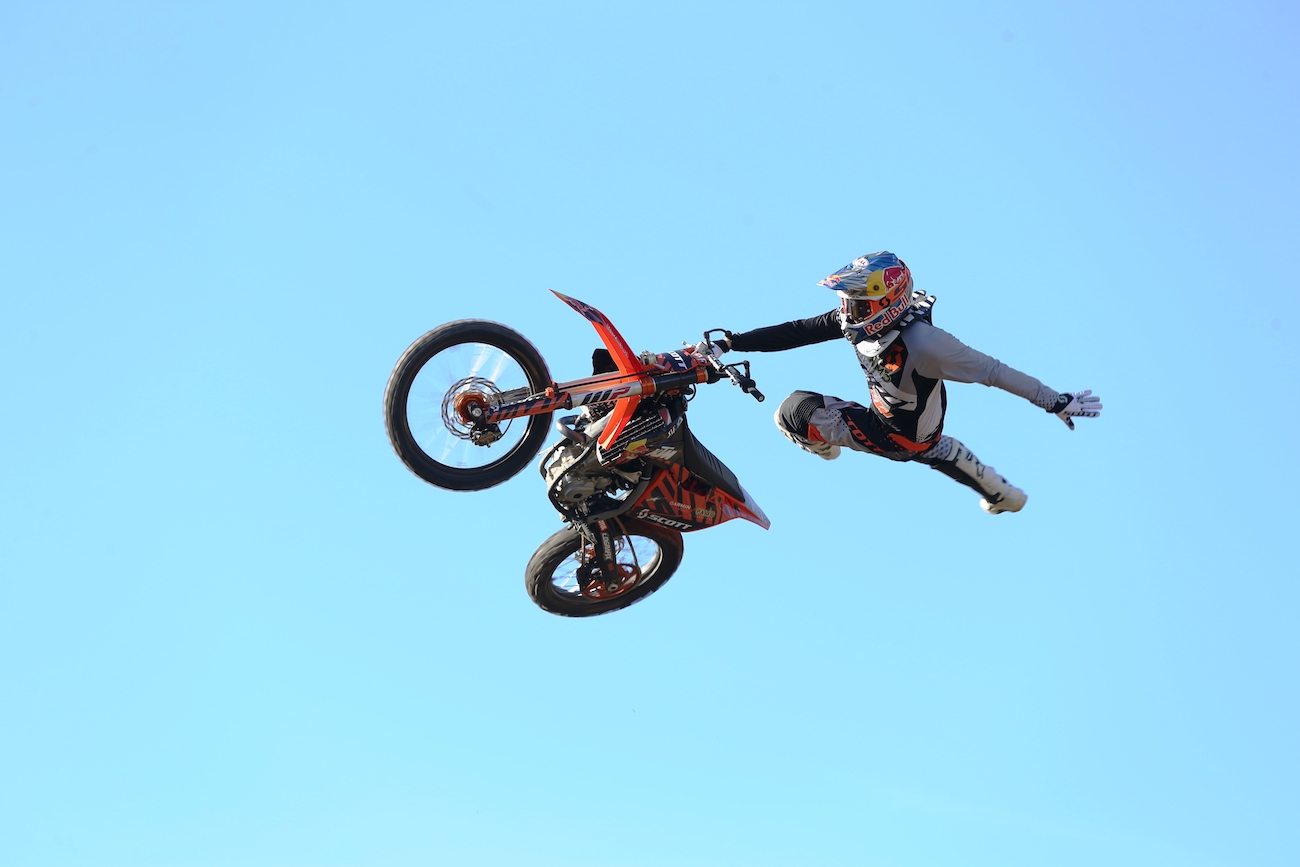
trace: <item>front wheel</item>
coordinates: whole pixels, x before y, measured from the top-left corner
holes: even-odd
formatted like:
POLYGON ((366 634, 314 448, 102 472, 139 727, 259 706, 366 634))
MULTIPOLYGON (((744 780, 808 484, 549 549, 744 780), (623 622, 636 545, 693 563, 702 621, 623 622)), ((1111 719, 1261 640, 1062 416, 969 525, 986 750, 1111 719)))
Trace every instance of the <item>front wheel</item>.
POLYGON ((567 527, 554 534, 539 547, 526 567, 526 589, 533 601, 544 610, 561 616, 582 617, 604 614, 627 607, 651 595, 668 581, 681 563, 684 547, 680 532, 642 521, 625 519, 623 536, 616 543, 617 576, 603 576, 593 581, 587 570, 593 552, 576 528, 567 527))
POLYGON ((384 399, 385 421, 391 444, 401 460, 417 476, 435 486, 458 491, 482 490, 510 479, 532 460, 547 435, 551 413, 528 416, 489 426, 467 422, 466 407, 480 411, 507 392, 538 393, 550 386, 550 375, 540 354, 526 338, 506 326, 486 320, 460 320, 436 328, 414 342, 398 361, 390 377, 384 399))

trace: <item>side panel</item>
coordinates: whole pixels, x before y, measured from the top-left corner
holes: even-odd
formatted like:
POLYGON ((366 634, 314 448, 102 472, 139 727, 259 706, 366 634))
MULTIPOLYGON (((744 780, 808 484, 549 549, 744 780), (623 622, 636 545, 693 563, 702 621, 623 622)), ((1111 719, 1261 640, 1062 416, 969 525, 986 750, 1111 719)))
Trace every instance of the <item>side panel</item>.
POLYGON ((660 471, 645 492, 626 514, 630 517, 646 520, 685 532, 708 528, 736 518, 748 520, 766 529, 770 527, 770 522, 757 506, 742 503, 714 487, 706 494, 698 493, 708 487, 695 480, 680 464, 670 464, 660 471))

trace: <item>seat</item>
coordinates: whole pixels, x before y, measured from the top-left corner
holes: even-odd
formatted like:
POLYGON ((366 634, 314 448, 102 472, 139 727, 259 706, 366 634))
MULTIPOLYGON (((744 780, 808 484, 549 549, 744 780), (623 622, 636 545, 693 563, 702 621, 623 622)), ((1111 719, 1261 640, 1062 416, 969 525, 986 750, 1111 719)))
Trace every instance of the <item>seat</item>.
POLYGON ((688 472, 705 482, 724 491, 736 499, 745 502, 746 497, 735 474, 702 444, 684 423, 685 432, 683 444, 683 454, 682 463, 688 472))

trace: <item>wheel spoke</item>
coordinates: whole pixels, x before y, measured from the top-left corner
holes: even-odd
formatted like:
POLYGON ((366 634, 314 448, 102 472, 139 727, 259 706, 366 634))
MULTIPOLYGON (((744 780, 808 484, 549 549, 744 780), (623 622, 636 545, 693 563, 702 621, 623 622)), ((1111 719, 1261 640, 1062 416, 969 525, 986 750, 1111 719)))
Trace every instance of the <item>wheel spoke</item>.
POLYGON ((503 438, 489 446, 478 446, 463 438, 463 434, 449 428, 443 419, 443 404, 452 391, 483 388, 495 393, 529 386, 527 375, 521 365, 505 350, 485 343, 466 343, 450 346, 434 355, 414 377, 407 400, 406 414, 409 427, 417 445, 438 463, 461 469, 478 469, 506 458, 523 439, 527 424, 502 424, 503 438), (474 380, 474 385, 459 385, 474 380))

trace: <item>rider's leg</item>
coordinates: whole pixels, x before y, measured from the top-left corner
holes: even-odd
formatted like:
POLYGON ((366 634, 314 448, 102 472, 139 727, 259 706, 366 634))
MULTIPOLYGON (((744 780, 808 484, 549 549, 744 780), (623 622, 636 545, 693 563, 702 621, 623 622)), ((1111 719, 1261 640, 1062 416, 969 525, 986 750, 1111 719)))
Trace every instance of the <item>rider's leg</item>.
POLYGON ((838 457, 841 446, 902 461, 917 459, 981 494, 980 507, 990 514, 1021 510, 1028 499, 1025 492, 1011 484, 991 467, 984 465, 962 442, 944 435, 927 450, 923 445, 903 440, 885 427, 869 409, 858 404, 808 391, 795 391, 784 401, 775 414, 776 424, 783 434, 805 450, 829 460, 838 457))
POLYGON ((810 391, 796 391, 785 400, 775 413, 776 426, 785 436, 805 450, 829 460, 838 458, 842 447, 883 456, 895 460, 910 460, 913 456, 888 437, 889 433, 866 406, 810 391))
POLYGON ((813 415, 825 412, 823 395, 805 391, 795 391, 778 408, 774 415, 775 423, 781 433, 801 448, 826 460, 838 458, 840 451, 840 445, 826 440, 812 424, 813 415))
POLYGON ((963 443, 949 436, 942 436, 936 444, 915 459, 973 489, 982 495, 980 505, 983 510, 991 514, 1020 511, 1028 500, 1025 492, 1011 484, 991 467, 983 464, 963 443))

